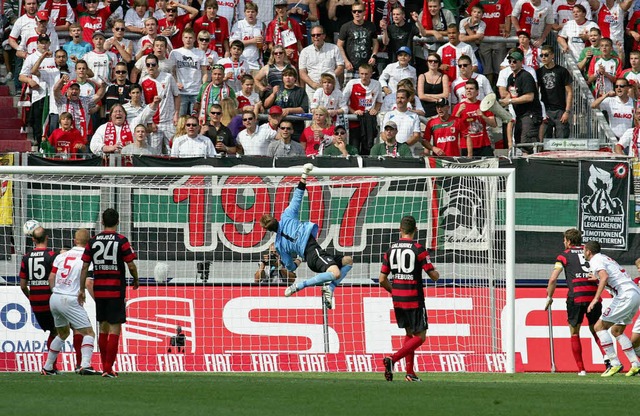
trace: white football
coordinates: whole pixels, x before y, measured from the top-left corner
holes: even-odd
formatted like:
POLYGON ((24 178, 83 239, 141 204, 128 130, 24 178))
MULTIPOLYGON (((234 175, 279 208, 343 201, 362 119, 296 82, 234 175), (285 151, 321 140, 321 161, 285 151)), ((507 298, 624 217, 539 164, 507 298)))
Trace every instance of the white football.
POLYGON ((29 220, 24 223, 23 228, 23 233, 28 236, 32 235, 34 230, 42 225, 36 220, 29 220))
POLYGON ((169 267, 167 263, 161 262, 159 262, 155 265, 154 270, 154 279, 156 283, 164 283, 167 281, 168 277, 169 267))

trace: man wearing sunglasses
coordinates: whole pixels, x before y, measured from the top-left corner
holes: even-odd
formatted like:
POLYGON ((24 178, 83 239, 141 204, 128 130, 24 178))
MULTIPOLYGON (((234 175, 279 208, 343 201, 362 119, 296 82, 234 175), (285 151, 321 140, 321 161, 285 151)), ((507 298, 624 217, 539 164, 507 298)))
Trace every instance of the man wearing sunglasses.
POLYGON ((194 21, 193 28, 195 33, 199 33, 204 30, 210 33, 211 41, 209 45, 209 49, 214 49, 221 58, 229 54, 230 49, 229 40, 229 31, 230 25, 228 20, 224 16, 218 15, 219 7, 217 0, 207 0, 203 5, 205 13, 199 18, 194 21))
POLYGON ((182 34, 187 24, 188 24, 198 15, 198 11, 196 8, 171 0, 168 4, 166 10, 166 17, 159 20, 158 25, 161 34, 169 39, 174 48, 179 48, 183 46, 182 34), (178 16, 178 8, 183 9, 186 13, 182 15, 178 16))
POLYGON ((309 98, 309 102, 312 102, 315 91, 322 87, 321 75, 324 73, 330 73, 337 79, 342 76, 344 69, 344 60, 338 47, 334 44, 325 42, 326 36, 325 29, 321 26, 313 26, 311 30, 312 45, 305 47, 300 54, 299 66, 300 78, 306 85, 305 89, 309 98))
POLYGON ((559 65, 555 65, 553 47, 549 45, 544 45, 541 50, 540 56, 543 66, 537 69, 537 78, 539 81, 541 100, 544 104, 547 117, 545 118, 546 132, 545 137, 568 138, 570 131, 570 119, 573 100, 572 77, 567 69, 559 65))
POLYGON ((451 83, 452 99, 452 103, 455 104, 462 101, 466 98, 465 94, 466 88, 466 82, 470 79, 475 79, 478 83, 480 87, 478 97, 480 101, 488 94, 493 92, 491 85, 487 77, 474 71, 471 58, 466 55, 461 55, 457 63, 459 76, 451 83))
POLYGON ((209 113, 209 122, 201 127, 200 133, 208 137, 213 142, 217 152, 220 154, 237 154, 237 148, 236 141, 230 129, 221 123, 222 109, 221 104, 214 104, 210 106, 209 113))
POLYGON ((185 124, 187 134, 174 138, 171 150, 171 156, 180 158, 191 157, 212 157, 218 155, 212 142, 209 138, 198 133, 200 128, 197 117, 193 116, 189 116, 185 124))
POLYGON ((131 84, 128 78, 128 72, 126 63, 120 61, 115 67, 114 71, 115 77, 115 81, 107 87, 103 102, 106 113, 106 117, 108 120, 111 108, 116 104, 124 104, 130 102, 130 88, 131 84))
MULTIPOLYGON (((268 156, 268 149, 273 140, 273 136, 267 131, 257 129, 257 116, 251 111, 243 111, 242 116, 242 121, 245 129, 238 133, 237 140, 238 144, 242 147, 245 155, 256 156, 268 156)), ((291 132, 292 126, 291 122, 287 122, 284 126, 282 121, 279 127, 281 131, 284 130, 291 132)))
POLYGON ((607 112, 611 128, 618 139, 629 129, 633 127, 634 101, 629 95, 629 81, 624 78, 617 78, 614 84, 614 90, 600 96, 592 103, 591 107, 600 109, 607 112))
POLYGON ((269 157, 287 157, 300 156, 302 157, 306 156, 304 147, 299 142, 292 141, 293 129, 293 124, 287 120, 279 122, 279 135, 280 139, 272 142, 269 145, 267 153, 269 157))
POLYGON ((358 70, 361 64, 366 63, 374 67, 376 63, 376 56, 379 50, 379 43, 377 37, 377 28, 373 23, 365 19, 366 6, 359 0, 353 4, 351 9, 353 17, 352 21, 344 24, 340 29, 337 44, 343 57, 345 65, 345 75, 344 79, 345 83, 354 78, 358 78, 358 70))
POLYGON ((322 156, 334 156, 347 157, 351 155, 358 155, 358 149, 351 145, 347 144, 347 132, 344 126, 339 125, 334 128, 333 140, 330 145, 324 147, 322 152, 322 156))

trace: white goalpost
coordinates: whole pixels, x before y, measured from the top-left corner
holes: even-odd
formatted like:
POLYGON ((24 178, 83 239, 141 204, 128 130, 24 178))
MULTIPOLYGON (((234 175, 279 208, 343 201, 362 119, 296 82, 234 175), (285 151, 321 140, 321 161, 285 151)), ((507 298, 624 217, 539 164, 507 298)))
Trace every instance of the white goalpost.
MULTIPOLYGON (((291 279, 307 279, 315 274, 303 262, 293 276, 284 271, 269 251, 274 237, 258 225, 262 214, 282 215, 296 186, 303 167, 261 168, 246 166, 223 168, 202 166, 179 168, 32 166, 0 166, 4 200, 0 197, 0 341, 0 371, 39 371, 46 338, 31 313, 29 302, 19 289, 20 257, 32 244, 22 232, 22 225, 29 219, 40 221, 50 234, 49 247, 58 250, 71 247, 74 230, 87 227, 92 234, 101 231, 100 214, 108 207, 120 212, 119 232, 128 238, 136 252, 141 288, 127 288, 127 323, 123 327, 116 371, 383 371, 382 358, 401 347, 405 332, 396 325, 390 295, 377 284, 383 254, 397 237, 401 217, 413 214, 418 224, 417 240, 429 250, 430 256, 442 279, 436 283, 424 280, 429 328, 425 344, 415 352, 416 371, 515 372, 515 170, 456 166, 428 169, 377 168, 315 168, 309 176, 300 219, 318 224, 318 242, 330 252, 354 257, 354 268, 335 292, 335 308, 328 310, 322 301, 320 288, 308 288, 285 299, 283 294, 291 279)), ((62 370, 73 370, 69 339, 61 362, 62 370)), ((95 316, 95 303, 87 301, 90 318, 95 316)), ((405 363, 397 363, 397 370, 402 372, 405 363)))

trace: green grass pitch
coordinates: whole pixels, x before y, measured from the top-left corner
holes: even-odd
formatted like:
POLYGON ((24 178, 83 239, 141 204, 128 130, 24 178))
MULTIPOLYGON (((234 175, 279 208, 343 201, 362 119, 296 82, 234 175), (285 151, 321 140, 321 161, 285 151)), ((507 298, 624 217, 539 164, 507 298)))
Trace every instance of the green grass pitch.
POLYGON ((370 373, 142 373, 121 374, 118 379, 104 379, 98 376, 81 377, 71 373, 47 377, 32 373, 0 373, 0 415, 46 415, 55 414, 84 415, 177 415, 184 416, 207 415, 313 416, 356 415, 446 415, 450 416, 465 415, 545 415, 612 415, 637 412, 637 398, 640 391, 640 377, 626 378, 623 374, 604 379, 597 374, 579 377, 575 374, 532 374, 436 373, 421 374, 423 383, 407 383, 399 373, 395 382, 386 382, 382 374, 370 373))

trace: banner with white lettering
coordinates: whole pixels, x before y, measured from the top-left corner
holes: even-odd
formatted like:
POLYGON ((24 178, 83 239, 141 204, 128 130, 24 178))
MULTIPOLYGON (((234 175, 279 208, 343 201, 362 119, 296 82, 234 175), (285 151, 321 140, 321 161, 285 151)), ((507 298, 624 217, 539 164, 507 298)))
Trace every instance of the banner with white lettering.
POLYGON ((579 222, 578 227, 583 233, 583 241, 598 241, 603 249, 616 250, 626 250, 628 242, 628 215, 630 180, 630 167, 627 162, 613 161, 588 161, 584 160, 580 162, 578 216, 579 222))

